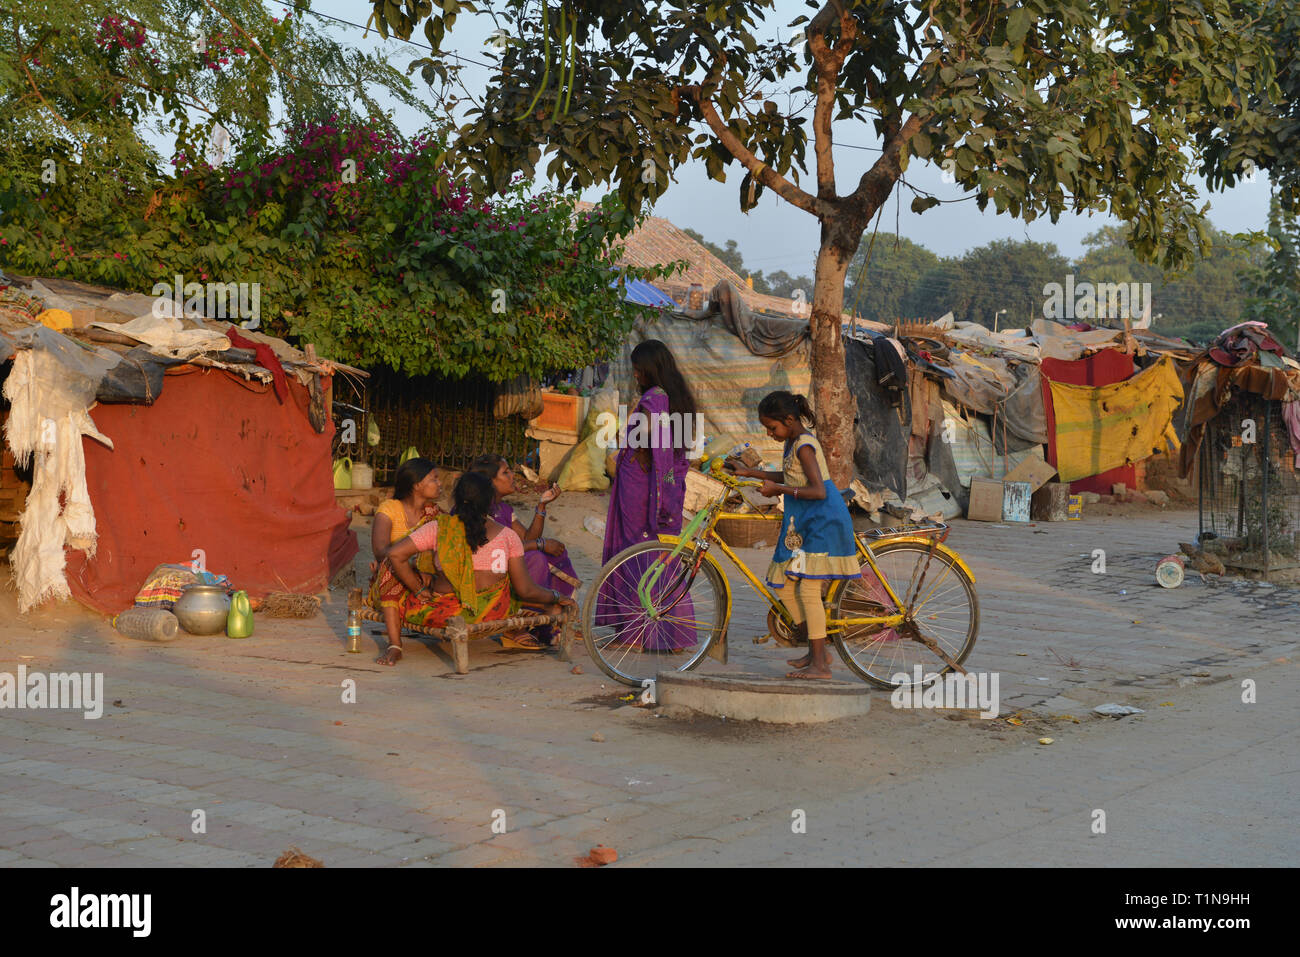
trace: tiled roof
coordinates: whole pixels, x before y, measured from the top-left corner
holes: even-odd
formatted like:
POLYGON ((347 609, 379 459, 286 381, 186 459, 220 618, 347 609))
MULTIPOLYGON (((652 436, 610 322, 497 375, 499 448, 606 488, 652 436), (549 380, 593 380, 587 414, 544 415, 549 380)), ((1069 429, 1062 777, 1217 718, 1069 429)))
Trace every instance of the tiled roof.
MULTIPOLYGON (((719 281, 729 281, 738 288, 743 299, 751 309, 773 312, 786 316, 793 315, 792 299, 758 293, 748 287, 744 279, 701 244, 666 219, 651 216, 634 232, 624 240, 625 252, 620 264, 641 267, 665 265, 683 259, 689 264, 685 271, 653 282, 655 286, 665 291, 682 305, 686 304, 690 285, 699 282, 707 295, 719 281)), ((592 203, 578 202, 578 209, 584 212, 594 207, 592 203)), ((807 296, 811 301, 812 289, 807 289, 807 296)))

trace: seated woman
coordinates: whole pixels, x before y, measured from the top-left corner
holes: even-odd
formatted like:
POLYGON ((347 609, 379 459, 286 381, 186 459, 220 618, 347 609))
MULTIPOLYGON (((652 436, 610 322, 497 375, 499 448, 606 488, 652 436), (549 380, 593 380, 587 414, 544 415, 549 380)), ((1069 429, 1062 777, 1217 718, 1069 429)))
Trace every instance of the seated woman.
MULTIPOLYGON (((543 537, 547 506, 560 496, 560 489, 554 485, 542 494, 530 526, 526 529, 516 517, 511 506, 504 501, 504 497, 516 491, 514 476, 507 459, 497 454, 485 454, 475 459, 469 468, 491 479, 495 492, 494 506, 490 516, 496 523, 512 528, 523 542, 525 563, 532 580, 543 588, 551 589, 562 595, 572 596, 579 581, 564 544, 556 539, 543 537)), ((541 642, 549 644, 551 639, 551 626, 545 626, 535 631, 541 642)))
MULTIPOLYGON (((440 484, 434 473, 434 463, 425 458, 413 458, 402 464, 395 473, 393 497, 380 505, 376 511, 372 528, 372 548, 376 560, 370 564, 372 573, 369 591, 369 604, 383 615, 390 647, 400 639, 401 624, 397 598, 389 585, 390 597, 385 598, 380 583, 385 558, 392 545, 433 519, 437 511, 436 501, 441 491, 440 484)), ((430 575, 436 574, 435 555, 431 552, 419 554, 416 567, 419 572, 430 575)))
MULTIPOLYGON (((575 606, 573 599, 536 585, 529 576, 523 557, 523 545, 515 531, 489 518, 494 499, 493 485, 486 477, 471 471, 461 476, 454 489, 455 513, 424 525, 388 549, 382 569, 380 585, 382 596, 396 601, 401 622, 440 628, 458 614, 471 623, 505 619, 513 609, 512 592, 522 602, 557 614, 559 606, 575 606), (415 554, 436 550, 440 571, 435 575, 419 574, 408 562, 415 554)), ((395 664, 402 652, 400 632, 377 660, 381 664, 395 664)))

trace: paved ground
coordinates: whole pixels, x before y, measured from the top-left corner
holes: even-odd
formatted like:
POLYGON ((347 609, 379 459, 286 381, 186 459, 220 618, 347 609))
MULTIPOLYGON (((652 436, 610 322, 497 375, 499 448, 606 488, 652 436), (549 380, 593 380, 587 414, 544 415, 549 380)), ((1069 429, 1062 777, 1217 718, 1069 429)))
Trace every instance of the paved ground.
MULTIPOLYGON (((984 722, 964 714, 895 710, 883 694, 865 717, 800 729, 665 717, 632 704, 580 654, 581 676, 551 657, 506 654, 475 645, 470 676, 455 676, 445 650, 408 641, 407 660, 391 671, 343 651, 341 593, 324 615, 307 622, 259 621, 249 641, 187 637, 165 647, 119 638, 100 620, 67 608, 17 620, 10 595, 0 596, 0 670, 104 672, 106 712, 97 722, 66 711, 0 711, 0 865, 265 865, 292 844, 332 865, 568 864, 599 842, 616 848, 628 863, 1077 863, 1280 864, 1294 858, 1294 747, 1300 591, 1223 582, 1165 591, 1152 584, 1155 561, 1195 535, 1195 513, 1118 507, 1092 511, 1083 523, 1004 527, 958 521, 949 542, 971 561, 979 586, 983 625, 970 668, 1000 673, 1004 719, 984 722), (1088 718, 1088 708, 1108 700, 1145 707, 1147 715, 1119 720, 1088 718), (1258 680, 1258 704, 1241 704, 1241 680, 1258 680), (1106 810, 1108 834, 1092 836, 1091 814, 1106 810), (1092 574, 1094 548, 1106 549, 1107 574, 1092 574), (790 831, 794 809, 807 812, 807 834, 790 831), (356 682, 356 703, 342 702, 347 680, 356 682), (206 833, 194 833, 195 811, 204 811, 206 833)), ((778 674, 785 657, 771 645, 753 646, 765 610, 741 588, 732 632, 732 663, 707 669, 778 674)), ((591 579, 600 543, 580 528, 583 513, 604 511, 603 497, 565 495, 550 528, 570 544, 580 576, 591 579)))

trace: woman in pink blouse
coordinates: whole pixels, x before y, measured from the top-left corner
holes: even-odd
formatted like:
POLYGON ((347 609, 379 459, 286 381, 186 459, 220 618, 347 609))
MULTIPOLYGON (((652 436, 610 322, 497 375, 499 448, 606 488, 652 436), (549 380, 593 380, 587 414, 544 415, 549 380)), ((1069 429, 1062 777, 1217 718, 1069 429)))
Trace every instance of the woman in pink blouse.
MULTIPOLYGON (((458 614, 470 623, 504 619, 521 603, 546 608, 554 614, 560 605, 575 606, 574 599, 534 584, 525 565, 523 542, 514 530, 490 518, 496 493, 490 479, 476 472, 467 472, 459 478, 454 490, 455 513, 425 524, 389 548, 379 588, 397 601, 402 621, 415 625, 441 627, 458 614), (418 572, 408 561, 417 553, 437 550, 439 571, 436 575, 418 572)), ((376 661, 391 666, 403 654, 400 634, 376 661)))

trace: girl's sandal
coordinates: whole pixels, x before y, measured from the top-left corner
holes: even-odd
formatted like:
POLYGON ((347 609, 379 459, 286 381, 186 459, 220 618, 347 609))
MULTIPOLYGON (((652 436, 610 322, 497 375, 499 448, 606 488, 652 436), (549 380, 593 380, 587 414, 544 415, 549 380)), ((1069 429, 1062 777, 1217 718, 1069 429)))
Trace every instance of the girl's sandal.
POLYGON ((535 636, 530 633, 525 632, 517 637, 512 635, 506 634, 501 635, 502 648, 506 650, 534 652, 545 652, 549 647, 538 640, 535 636))

